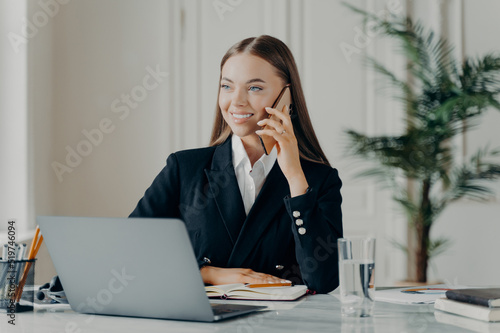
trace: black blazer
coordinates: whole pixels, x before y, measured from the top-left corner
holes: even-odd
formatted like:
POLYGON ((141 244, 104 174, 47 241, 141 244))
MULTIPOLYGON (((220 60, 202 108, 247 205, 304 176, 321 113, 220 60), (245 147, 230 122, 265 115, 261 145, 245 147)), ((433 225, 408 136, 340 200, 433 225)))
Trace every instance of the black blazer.
POLYGON ((231 139, 219 146, 181 151, 170 155, 165 166, 147 190, 130 217, 174 217, 182 219, 185 223, 200 267, 208 262, 215 267, 251 268, 255 271, 270 274, 290 280, 297 284, 305 283, 311 290, 321 293, 330 292, 338 286, 338 267, 337 238, 342 237, 341 184, 337 170, 322 164, 301 160, 302 167, 309 185, 308 193, 290 199, 289 185, 276 161, 250 211, 246 216, 232 161, 231 139), (301 226, 306 232, 301 235, 298 231, 301 226))

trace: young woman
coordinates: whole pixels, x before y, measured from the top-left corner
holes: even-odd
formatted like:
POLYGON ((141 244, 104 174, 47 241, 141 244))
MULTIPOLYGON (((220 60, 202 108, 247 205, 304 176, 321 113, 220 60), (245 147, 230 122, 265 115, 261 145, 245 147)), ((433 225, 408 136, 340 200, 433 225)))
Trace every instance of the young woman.
POLYGON ((177 152, 169 156, 165 167, 156 178, 130 216, 135 217, 176 217, 182 219, 186 224, 204 282, 210 284, 245 283, 273 283, 291 281, 296 284, 306 284, 312 292, 328 293, 338 286, 337 238, 342 237, 341 182, 336 169, 332 169, 318 142, 309 117, 296 64, 288 47, 278 39, 264 35, 243 40, 229 49, 221 61, 220 86, 210 147, 177 152), (293 105, 291 114, 270 107, 285 85, 290 85, 293 105), (278 142, 267 156, 258 136, 272 136, 278 142), (268 115, 275 115, 279 121, 270 119, 268 115))

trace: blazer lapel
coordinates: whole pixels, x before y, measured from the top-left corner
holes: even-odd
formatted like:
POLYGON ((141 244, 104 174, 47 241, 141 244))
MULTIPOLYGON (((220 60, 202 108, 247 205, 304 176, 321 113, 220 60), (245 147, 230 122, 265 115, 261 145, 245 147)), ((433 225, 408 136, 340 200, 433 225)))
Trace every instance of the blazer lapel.
POLYGON ((289 188, 288 183, 276 161, 265 182, 259 194, 246 219, 232 252, 228 262, 228 267, 242 267, 245 260, 255 246, 259 238, 264 232, 270 223, 275 222, 274 217, 284 204, 283 199, 289 192, 289 188))
POLYGON ((246 216, 241 195, 232 163, 231 139, 227 139, 222 145, 217 147, 214 153, 212 162, 211 169, 205 169, 212 194, 216 202, 218 209, 229 235, 233 245, 235 244, 246 216))

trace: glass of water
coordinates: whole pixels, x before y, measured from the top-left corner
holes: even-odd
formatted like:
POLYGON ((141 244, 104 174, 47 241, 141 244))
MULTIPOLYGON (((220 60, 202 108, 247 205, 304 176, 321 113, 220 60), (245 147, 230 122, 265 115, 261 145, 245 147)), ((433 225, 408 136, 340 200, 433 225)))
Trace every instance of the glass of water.
POLYGON ((363 317, 372 317, 375 287, 375 238, 339 238, 338 243, 340 295, 342 316, 363 317))

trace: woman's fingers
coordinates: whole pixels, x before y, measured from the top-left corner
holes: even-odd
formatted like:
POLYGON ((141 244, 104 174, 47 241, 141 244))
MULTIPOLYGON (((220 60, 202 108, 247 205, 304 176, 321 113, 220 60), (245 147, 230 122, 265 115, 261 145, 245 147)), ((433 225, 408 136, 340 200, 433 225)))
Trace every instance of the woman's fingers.
MULTIPOLYGON (((288 106, 284 106, 284 110, 272 109, 274 108, 266 107, 265 109, 269 114, 274 116, 279 119, 279 121, 273 120, 277 123, 281 123, 286 130, 293 130, 293 126, 292 125, 291 120, 288 109, 288 106)), ((274 121, 271 119, 264 119, 270 121, 274 121)))
POLYGON ((253 272, 250 274, 243 274, 241 283, 265 284, 276 283, 286 283, 290 281, 283 279, 268 274, 253 272))
POLYGON ((258 122, 259 127, 260 126, 267 126, 271 127, 278 132, 282 132, 280 131, 284 130, 284 126, 281 123, 281 122, 271 119, 265 119, 258 122))
POLYGON ((210 266, 205 266, 200 270, 204 283, 217 284, 244 283, 262 284, 273 283, 288 283, 290 281, 273 276, 269 274, 256 272, 250 269, 242 268, 222 268, 210 266))
POLYGON ((243 283, 285 283, 290 281, 288 281, 268 274, 256 272, 250 269, 242 269, 240 278, 241 278, 240 282, 243 283))
POLYGON ((260 130, 256 131, 256 134, 261 135, 267 135, 273 137, 276 141, 280 141, 283 139, 279 137, 282 135, 275 130, 267 129, 265 130, 260 130))
MULTIPOLYGON (((266 119, 264 119, 258 122, 258 126, 267 126, 267 129, 255 131, 257 135, 265 135, 272 136, 275 140, 279 142, 283 142, 283 140, 290 139, 294 138, 293 127, 291 120, 287 112, 281 112, 276 109, 266 108, 266 111, 271 115, 276 116, 266 119)), ((287 109, 287 106, 283 107, 287 109)))
POLYGON ((284 105, 282 110, 277 109, 269 107, 267 107, 265 108, 266 112, 271 113, 269 114, 274 114, 279 118, 282 120, 289 119, 290 119, 290 114, 289 107, 288 105, 284 105))

